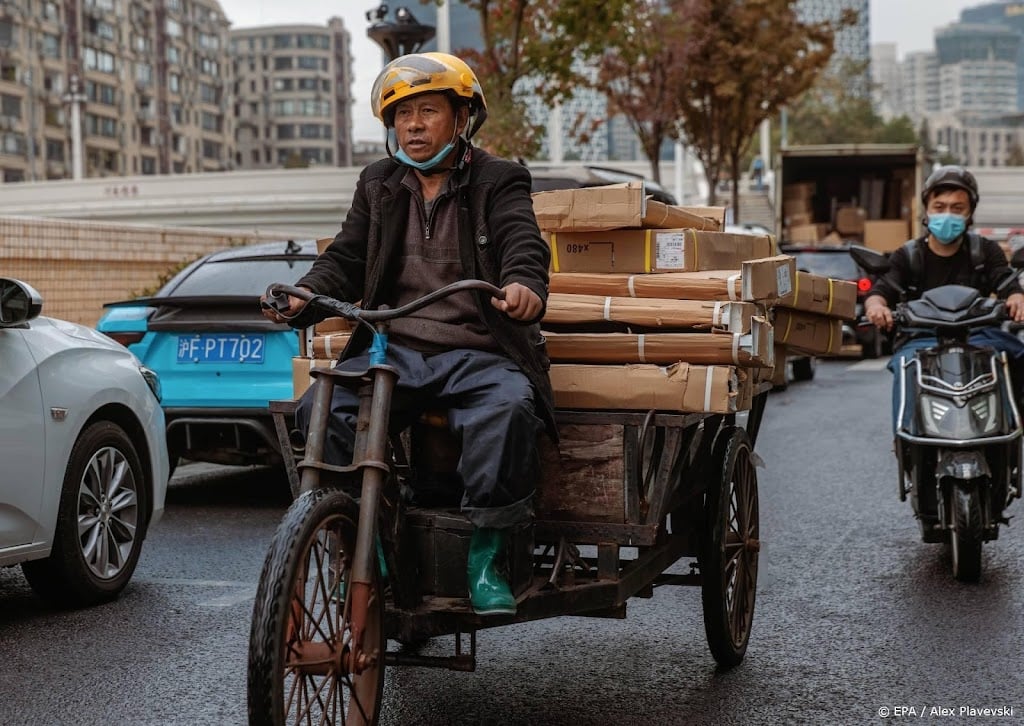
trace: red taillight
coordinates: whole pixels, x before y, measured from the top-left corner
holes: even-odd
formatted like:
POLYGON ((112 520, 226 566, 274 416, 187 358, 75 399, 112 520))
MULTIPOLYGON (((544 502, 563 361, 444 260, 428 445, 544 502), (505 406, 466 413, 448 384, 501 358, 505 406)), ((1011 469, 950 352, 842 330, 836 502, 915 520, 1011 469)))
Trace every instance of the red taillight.
POLYGON ((141 341, 146 333, 143 332, 108 332, 104 334, 124 346, 127 346, 141 341))
POLYGON ((872 286, 872 281, 868 278, 860 278, 857 283, 857 287, 859 292, 864 293, 868 292, 872 286))

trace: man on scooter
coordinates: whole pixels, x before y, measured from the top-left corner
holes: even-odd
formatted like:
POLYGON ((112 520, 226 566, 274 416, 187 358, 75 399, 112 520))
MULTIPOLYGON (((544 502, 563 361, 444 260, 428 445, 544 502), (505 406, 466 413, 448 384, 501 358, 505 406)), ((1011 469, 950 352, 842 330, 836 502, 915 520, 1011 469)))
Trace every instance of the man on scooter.
MULTIPOLYGON (((536 439, 545 429, 556 438, 547 358, 538 323, 544 312, 548 288, 549 247, 542 238, 532 209, 530 172, 523 166, 491 155, 472 145, 471 138, 488 117, 484 96, 476 75, 464 61, 446 53, 405 54, 384 67, 372 87, 371 106, 386 129, 388 158, 372 163, 361 173, 350 210, 338 234, 297 286, 372 309, 384 304, 395 308, 460 279, 479 278, 503 288, 504 300, 466 293, 454 295, 390 325, 387 363, 400 374, 393 400, 392 422, 409 424, 426 410, 441 409, 462 447, 457 469, 464 487, 461 510, 473 525, 468 558, 468 586, 472 606, 478 614, 515 613, 517 604, 508 582, 495 566, 511 528, 532 519, 532 496, 541 471, 536 439)), ((328 463, 343 465, 351 462, 358 398, 341 386, 335 388, 325 454, 328 463)), ((338 369, 357 370, 368 367, 370 335, 360 326, 343 354, 338 369)), ((304 433, 308 432, 311 399, 309 391, 300 401, 295 419, 304 433)), ((290 298, 289 317, 302 309, 302 300, 290 298)), ((309 324, 300 317, 292 325, 309 324)))
MULTIPOLYGON (((942 166, 935 169, 925 182, 921 197, 925 213, 924 222, 928 231, 924 237, 909 241, 890 255, 891 270, 876 280, 865 302, 865 315, 877 328, 889 331, 893 326, 892 308, 901 298, 901 289, 909 300, 920 298, 925 291, 944 285, 957 284, 975 288, 983 295, 991 295, 1010 272, 1005 254, 997 243, 968 231, 980 198, 976 178, 961 166, 942 166)), ((1012 360, 1024 357, 1024 346, 1016 337, 994 328, 971 335, 971 342, 1007 352, 1012 360)), ((895 374, 915 351, 937 345, 936 338, 900 336, 893 342, 894 353, 888 367, 895 374)), ((1015 282, 1003 291, 1009 317, 1015 321, 1024 321, 1024 294, 1019 284, 1015 282)), ((896 428, 899 389, 894 378, 892 425, 896 428)), ((913 411, 913 402, 908 400, 907 411, 913 411)))

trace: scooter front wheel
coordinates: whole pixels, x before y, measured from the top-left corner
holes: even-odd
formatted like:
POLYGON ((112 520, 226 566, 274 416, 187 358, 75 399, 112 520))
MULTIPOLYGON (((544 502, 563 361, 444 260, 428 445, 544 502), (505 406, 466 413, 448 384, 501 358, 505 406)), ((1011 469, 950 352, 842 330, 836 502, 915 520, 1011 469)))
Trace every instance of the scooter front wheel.
POLYGON ((953 527, 951 535, 952 569, 955 579, 965 582, 976 582, 980 579, 982 568, 982 532, 983 528, 980 495, 977 485, 957 481, 953 485, 951 491, 951 510, 953 527))
POLYGON ((380 712, 383 686, 385 642, 383 624, 383 600, 378 572, 374 571, 359 658, 353 658, 352 602, 350 580, 359 509, 351 498, 338 490, 318 490, 304 494, 293 502, 276 532, 262 570, 253 612, 248 658, 248 707, 250 724, 377 724, 380 712))

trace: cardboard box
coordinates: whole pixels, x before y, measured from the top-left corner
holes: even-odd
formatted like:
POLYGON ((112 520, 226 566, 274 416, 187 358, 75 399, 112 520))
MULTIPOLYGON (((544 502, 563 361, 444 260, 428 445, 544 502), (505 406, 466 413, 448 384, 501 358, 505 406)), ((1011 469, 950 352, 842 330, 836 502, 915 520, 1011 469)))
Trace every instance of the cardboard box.
POLYGON ((821 237, 819 225, 815 224, 790 226, 788 234, 787 241, 794 243, 809 244, 817 244, 821 237))
POLYGON ((814 223, 813 214, 809 213, 801 213, 795 214, 784 219, 784 226, 789 227, 815 224, 814 223))
POLYGON ((842 321, 837 318, 779 307, 775 308, 774 323, 774 338, 777 343, 802 352, 813 354, 834 354, 839 352, 842 346, 842 321))
POLYGON ((833 279, 801 271, 796 273, 796 280, 792 294, 778 301, 778 305, 782 307, 821 314, 844 319, 851 319, 856 315, 857 285, 850 281, 833 279))
POLYGON ((843 207, 836 210, 835 219, 835 230, 841 234, 862 234, 867 217, 866 211, 860 207, 843 207))
POLYGON ((796 271, 794 258, 785 254, 742 262, 739 270, 713 270, 685 273, 640 274, 551 273, 549 290, 553 293, 569 293, 641 298, 665 298, 691 300, 731 300, 765 302, 770 303, 792 292, 796 271))
POLYGON ((706 366, 677 363, 666 367, 648 364, 626 365, 596 365, 552 364, 550 372, 556 407, 578 409, 623 410, 686 412, 736 413, 742 403, 742 387, 747 379, 735 366, 706 366))
POLYGON ((332 317, 316 323, 313 327, 315 335, 324 335, 333 333, 350 332, 352 329, 352 324, 344 318, 338 317, 332 317))
POLYGON ((578 232, 553 232, 544 234, 551 248, 552 272, 606 272, 617 273, 680 272, 719 269, 739 269, 743 261, 771 256, 774 252, 774 240, 769 236, 762 236, 699 231, 688 229, 669 229, 665 230, 625 230, 578 232))
POLYGON ((802 215, 813 219, 813 204, 809 198, 797 198, 793 199, 783 199, 783 215, 785 219, 790 219, 802 215))
POLYGON ((652 328, 696 329, 705 330, 717 329, 735 333, 750 333, 752 317, 763 313, 759 306, 749 302, 701 301, 649 298, 638 298, 556 293, 549 293, 543 324, 569 325, 613 322, 652 328))
POLYGON ((318 359, 334 360, 338 358, 350 339, 350 334, 346 332, 324 335, 313 336, 311 347, 311 357, 318 359))
POLYGON ((717 332, 707 333, 663 333, 643 334, 621 333, 545 333, 548 354, 552 362, 573 363, 653 363, 665 365, 679 361, 698 364, 728 364, 746 367, 773 366, 774 344, 771 326, 764 317, 755 317, 751 322, 751 332, 747 334, 717 332))
POLYGON ((680 205, 673 207, 675 208, 694 215, 710 219, 718 223, 720 229, 724 227, 726 207, 718 206, 689 206, 680 205))
POLYGON ((803 198, 810 198, 814 196, 816 192, 816 186, 815 182, 803 182, 799 183, 792 183, 783 185, 783 196, 784 200, 788 199, 803 198))
POLYGON ((864 245, 877 251, 886 252, 897 249, 910 239, 910 224, 905 220, 870 220, 865 223, 864 234, 864 245))
POLYGON ((317 238, 316 243, 318 254, 322 254, 330 244, 334 241, 334 237, 318 239, 317 238))
POLYGON ((312 368, 333 368, 337 361, 333 360, 317 359, 302 357, 293 357, 292 362, 293 384, 293 395, 297 400, 312 384, 313 380, 309 373, 312 368))
POLYGON ((687 228, 718 231, 721 227, 718 221, 646 198, 643 181, 633 181, 626 183, 593 187, 537 192, 532 195, 534 211, 541 230, 550 232, 567 231, 595 231, 625 228, 687 228))

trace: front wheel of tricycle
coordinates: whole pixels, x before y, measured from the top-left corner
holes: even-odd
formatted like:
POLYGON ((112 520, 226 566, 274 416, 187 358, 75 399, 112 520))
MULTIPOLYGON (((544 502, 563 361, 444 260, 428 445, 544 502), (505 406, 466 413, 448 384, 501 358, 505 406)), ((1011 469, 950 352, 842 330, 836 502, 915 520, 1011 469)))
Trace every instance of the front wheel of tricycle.
POLYGON ((374 574, 366 615, 360 659, 352 659, 353 634, 350 574, 357 532, 358 508, 351 498, 337 490, 318 490, 301 495, 289 509, 276 532, 262 570, 253 613, 248 660, 248 707, 250 724, 377 724, 383 690, 385 641, 379 572, 374 574))
POLYGON ((760 545, 757 482, 751 442, 743 428, 729 427, 720 432, 715 443, 711 473, 705 498, 704 525, 701 540, 700 568, 702 577, 702 600, 706 635, 713 657, 721 666, 735 666, 741 662, 746 652, 753 617, 760 545))

